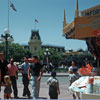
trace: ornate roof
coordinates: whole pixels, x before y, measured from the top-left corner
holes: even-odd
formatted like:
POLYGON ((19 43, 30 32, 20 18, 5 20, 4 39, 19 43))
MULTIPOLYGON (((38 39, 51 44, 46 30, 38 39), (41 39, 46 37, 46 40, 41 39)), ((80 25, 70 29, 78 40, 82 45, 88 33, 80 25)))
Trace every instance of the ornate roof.
POLYGON ((78 16, 78 0, 77 0, 76 7, 75 17, 73 21, 70 23, 65 25, 64 23, 66 22, 65 17, 65 11, 64 9, 64 14, 63 29, 63 36, 64 36, 68 39, 79 39, 84 40, 91 37, 100 37, 100 5, 95 6, 91 8, 89 8, 85 10, 81 11, 81 16, 78 16))
POLYGON ((31 38, 29 39, 34 39, 32 38, 36 36, 38 39, 39 40, 41 40, 39 33, 39 30, 32 30, 31 33, 31 38))

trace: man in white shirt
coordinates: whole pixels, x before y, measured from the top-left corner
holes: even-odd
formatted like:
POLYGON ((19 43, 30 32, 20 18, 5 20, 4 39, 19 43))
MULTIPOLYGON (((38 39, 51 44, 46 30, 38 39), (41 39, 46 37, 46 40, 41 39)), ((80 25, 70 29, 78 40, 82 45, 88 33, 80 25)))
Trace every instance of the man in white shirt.
POLYGON ((77 68, 75 64, 75 61, 72 61, 71 66, 69 68, 69 73, 72 73, 72 68, 75 67, 77 68))

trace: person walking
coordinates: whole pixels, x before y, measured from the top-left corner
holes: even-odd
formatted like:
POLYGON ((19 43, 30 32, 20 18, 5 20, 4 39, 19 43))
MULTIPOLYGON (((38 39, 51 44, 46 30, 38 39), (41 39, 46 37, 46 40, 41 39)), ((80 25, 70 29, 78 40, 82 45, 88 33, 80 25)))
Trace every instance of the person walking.
POLYGON ((43 67, 40 63, 39 64, 38 57, 37 56, 33 56, 31 61, 30 59, 29 62, 31 62, 31 65, 28 70, 28 77, 30 81, 30 74, 31 72, 31 76, 32 90, 32 95, 34 100, 38 99, 39 95, 40 81, 43 74, 42 66, 43 67), (33 63, 32 64, 32 62, 33 62, 33 63))
MULTIPOLYGON (((1 83, 1 66, 0 68, 0 85, 1 83)), ((1 85, 0 87, 0 93, 1 91, 1 85)))
MULTIPOLYGON (((4 59, 4 54, 2 53, 0 53, 0 84, 4 84, 4 76, 7 75, 7 69, 8 71, 7 66, 8 62, 5 60, 4 59)), ((0 92, 1 90, 1 85, 0 87, 0 92)))
POLYGON ((27 95, 28 97, 29 99, 31 94, 28 87, 29 85, 28 73, 28 69, 30 66, 30 64, 28 62, 28 57, 24 57, 24 63, 20 65, 20 69, 22 72, 22 79, 24 87, 23 90, 23 96, 26 96, 27 95))
POLYGON ((10 78, 7 74, 5 77, 4 75, 4 81, 6 83, 2 85, 5 86, 4 93, 4 99, 7 99, 7 95, 9 99, 12 99, 11 95, 12 91, 11 85, 12 85, 10 78))
POLYGON ((12 57, 10 60, 10 63, 7 65, 8 69, 8 74, 10 77, 12 84, 12 85, 14 92, 14 98, 17 99, 18 97, 17 83, 18 75, 18 69, 16 65, 15 66, 14 61, 12 57))
POLYGON ((7 75, 8 68, 7 67, 8 63, 5 59, 4 61, 4 54, 2 53, 0 53, 0 67, 1 79, 1 84, 4 84, 4 76, 7 75))
POLYGON ((53 71, 51 73, 52 78, 51 76, 47 81, 48 86, 49 84, 49 93, 50 99, 58 99, 58 93, 60 95, 59 82, 56 77, 56 73, 57 72, 53 71))

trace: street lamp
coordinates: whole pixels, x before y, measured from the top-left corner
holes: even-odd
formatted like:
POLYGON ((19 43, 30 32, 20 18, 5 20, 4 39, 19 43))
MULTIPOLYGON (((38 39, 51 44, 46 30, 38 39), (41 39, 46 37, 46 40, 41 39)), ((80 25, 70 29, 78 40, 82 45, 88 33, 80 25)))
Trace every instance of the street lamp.
POLYGON ((44 55, 46 56, 47 66, 49 62, 48 56, 49 58, 50 53, 48 49, 47 47, 44 53, 44 55))
POLYGON ((70 48, 69 52, 73 52, 74 51, 70 48))
POLYGON ((8 57, 8 42, 13 42, 14 40, 12 36, 12 35, 9 34, 9 30, 7 29, 4 30, 5 35, 1 34, 0 41, 6 42, 5 43, 5 58, 7 61, 8 57))

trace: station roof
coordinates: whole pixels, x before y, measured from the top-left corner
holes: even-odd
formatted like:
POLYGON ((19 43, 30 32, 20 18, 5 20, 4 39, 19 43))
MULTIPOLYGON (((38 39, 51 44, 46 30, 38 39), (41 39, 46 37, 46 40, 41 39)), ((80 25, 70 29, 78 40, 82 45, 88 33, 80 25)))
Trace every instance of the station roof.
POLYGON ((86 10, 81 11, 81 16, 79 16, 75 17, 73 21, 71 23, 67 24, 64 23, 66 23, 65 20, 65 11, 64 14, 63 29, 63 35, 64 37, 65 35, 66 39, 77 39, 84 40, 91 37, 100 37, 100 5, 96 5, 98 6, 95 6, 91 8, 86 9, 86 10))

